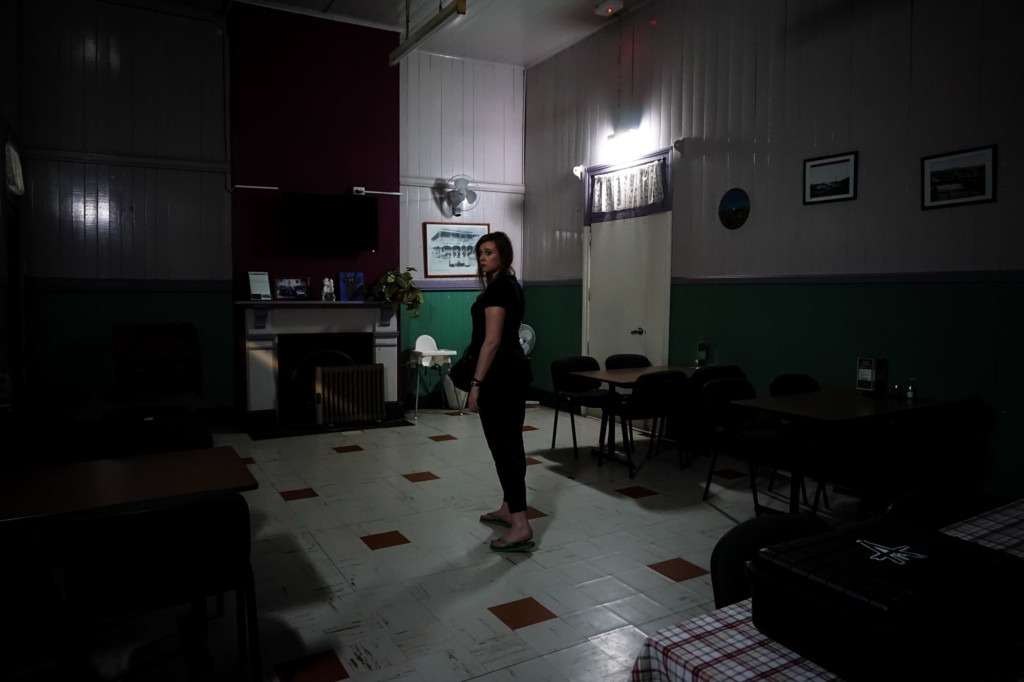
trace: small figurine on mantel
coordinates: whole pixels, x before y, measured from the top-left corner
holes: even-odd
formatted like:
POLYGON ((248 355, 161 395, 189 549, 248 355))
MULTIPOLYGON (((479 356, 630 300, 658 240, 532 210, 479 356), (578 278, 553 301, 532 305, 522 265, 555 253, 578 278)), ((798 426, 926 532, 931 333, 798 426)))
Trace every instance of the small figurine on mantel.
POLYGON ((329 277, 325 277, 323 280, 323 289, 322 300, 327 301, 335 301, 336 297, 334 291, 334 283, 333 279, 329 277))

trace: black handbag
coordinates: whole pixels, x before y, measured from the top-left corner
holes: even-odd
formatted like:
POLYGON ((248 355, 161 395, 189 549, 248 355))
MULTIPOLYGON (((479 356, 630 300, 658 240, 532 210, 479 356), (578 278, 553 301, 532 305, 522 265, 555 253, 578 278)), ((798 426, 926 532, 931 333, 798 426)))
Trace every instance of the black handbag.
POLYGON ((452 366, 449 372, 449 375, 455 387, 467 393, 470 389, 476 368, 477 360, 476 354, 468 347, 461 357, 452 366))

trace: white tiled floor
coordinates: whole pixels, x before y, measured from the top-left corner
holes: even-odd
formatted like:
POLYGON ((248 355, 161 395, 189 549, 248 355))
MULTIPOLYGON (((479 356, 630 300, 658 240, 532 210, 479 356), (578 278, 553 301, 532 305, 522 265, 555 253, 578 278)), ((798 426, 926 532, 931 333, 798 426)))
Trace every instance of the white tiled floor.
MULTIPOLYGON (((503 530, 480 523, 477 516, 499 506, 500 490, 476 415, 422 409, 413 426, 254 441, 244 434, 217 434, 216 444, 232 445, 249 464, 261 488, 248 494, 253 532, 252 560, 257 587, 265 679, 290 679, 281 664, 292 661, 304 680, 398 680, 420 682, 532 680, 625 681, 646 634, 714 608, 709 574, 677 582, 648 567, 657 562, 680 558, 706 571, 713 545, 726 530, 754 514, 746 478, 717 479, 708 502, 700 500, 709 460, 703 456, 689 469, 681 470, 675 450, 666 450, 630 480, 625 466, 611 461, 599 467, 589 448, 598 442, 598 420, 577 418, 580 457, 574 460, 568 416, 561 416, 557 447, 550 450, 553 410, 538 406, 527 411, 526 451, 538 461, 527 468, 529 507, 545 515, 532 521, 537 549, 529 554, 497 554, 487 546, 503 530), (550 618, 512 629, 489 609, 531 598, 550 618), (372 551, 361 537, 397 531, 409 542, 372 551), (656 493, 634 499, 616 491, 638 485, 656 493), (404 474, 432 472, 437 479, 411 483, 404 474), (289 501, 281 494, 292 491, 313 495, 289 501), (315 669, 309 657, 331 662, 315 669)), ((230 614, 211 623, 215 656, 233 657, 234 621, 230 614)), ((781 509, 786 481, 761 501, 781 509)), ((844 500, 833 499, 833 509, 838 514, 844 500)))

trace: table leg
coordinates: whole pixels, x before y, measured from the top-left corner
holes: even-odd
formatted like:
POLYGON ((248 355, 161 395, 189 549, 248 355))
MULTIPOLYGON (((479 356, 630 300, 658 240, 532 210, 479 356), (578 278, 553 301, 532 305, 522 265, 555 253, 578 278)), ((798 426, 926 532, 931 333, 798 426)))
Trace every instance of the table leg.
POLYGON ((790 488, 789 513, 795 513, 799 512, 800 506, 800 494, 802 486, 802 481, 803 477, 802 472, 796 470, 791 471, 790 488))

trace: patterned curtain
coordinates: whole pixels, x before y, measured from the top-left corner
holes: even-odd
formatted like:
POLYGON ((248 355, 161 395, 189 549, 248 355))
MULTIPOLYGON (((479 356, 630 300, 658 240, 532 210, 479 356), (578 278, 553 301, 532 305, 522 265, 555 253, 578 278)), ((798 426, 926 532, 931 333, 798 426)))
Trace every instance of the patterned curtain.
POLYGON ((592 205, 591 209, 594 214, 613 213, 635 209, 662 202, 664 198, 664 183, 663 179, 664 161, 660 159, 656 161, 593 177, 592 205))

